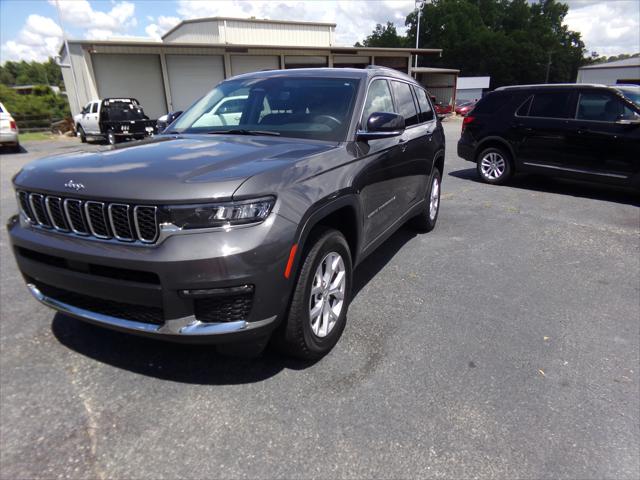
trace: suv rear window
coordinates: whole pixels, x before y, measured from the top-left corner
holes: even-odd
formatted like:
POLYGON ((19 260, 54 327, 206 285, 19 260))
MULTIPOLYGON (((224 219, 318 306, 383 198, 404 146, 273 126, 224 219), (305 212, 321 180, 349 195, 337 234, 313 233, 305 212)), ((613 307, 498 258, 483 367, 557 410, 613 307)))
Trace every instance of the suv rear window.
POLYGON ((533 117, 560 118, 568 118, 573 116, 570 110, 570 102, 573 92, 569 90, 563 91, 539 92, 534 94, 534 97, 530 107, 528 116, 533 117))
POLYGON ((474 114, 492 114, 497 112, 501 108, 508 103, 510 99, 510 95, 506 92, 493 92, 484 97, 478 102, 474 108, 474 114))

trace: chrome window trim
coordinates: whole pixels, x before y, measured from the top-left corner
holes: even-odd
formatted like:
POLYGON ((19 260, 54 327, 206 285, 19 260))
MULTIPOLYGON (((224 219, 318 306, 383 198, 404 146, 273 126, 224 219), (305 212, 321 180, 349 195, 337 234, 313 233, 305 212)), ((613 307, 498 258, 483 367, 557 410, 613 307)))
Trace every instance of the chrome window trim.
MULTIPOLYGON (((81 200, 70 198, 66 198, 63 202, 63 206, 69 226, 72 232, 78 235, 85 236, 90 235, 88 227, 86 233, 76 229, 74 225, 68 210, 68 206, 69 202, 78 202, 81 216, 82 216, 83 207, 83 203, 81 200)), ((84 222, 86 227, 86 222, 84 222)))
POLYGON ((96 232, 92 224, 91 217, 89 213, 89 209, 90 205, 96 204, 101 206, 101 210, 104 223, 108 231, 108 224, 104 209, 104 202, 92 201, 87 201, 84 203, 84 207, 87 223, 91 234, 97 238, 104 239, 108 239, 112 237, 108 235, 107 236, 101 235, 96 232))
POLYGON ((139 241, 143 242, 148 244, 153 243, 158 239, 159 233, 159 228, 157 218, 157 206, 145 205, 136 205, 133 210, 134 214, 133 215, 136 232, 137 237, 139 241), (155 223, 155 234, 153 239, 149 240, 144 238, 141 234, 138 219, 138 208, 153 208, 155 223))
POLYGON ((50 229, 52 227, 42 222, 42 221, 39 217, 37 210, 34 205, 34 197, 39 197, 42 204, 43 209, 45 209, 44 200, 44 195, 36 193, 31 193, 28 197, 30 206, 36 221, 38 225, 44 228, 50 229))
POLYGON ((44 201, 45 207, 52 225, 55 230, 62 232, 69 232, 69 229, 64 226, 60 227, 56 224, 55 219, 51 212, 50 200, 55 200, 59 201, 59 205, 61 210, 61 213, 65 221, 68 223, 65 214, 64 210, 62 207, 62 199, 59 197, 51 196, 47 196, 44 201))
POLYGON ((112 232, 114 238, 120 241, 128 242, 132 242, 136 240, 133 230, 131 227, 129 216, 130 205, 126 204, 118 203, 110 203, 107 208, 107 213, 112 232), (133 237, 128 238, 119 236, 115 227, 113 219, 112 208, 113 206, 126 207, 126 211, 127 219, 132 236, 133 237))
POLYGON ((24 209, 20 197, 21 193, 25 196, 25 201, 30 205, 28 192, 18 190, 20 191, 16 191, 16 197, 19 209, 24 218, 28 223, 33 224, 37 223, 35 219, 30 216, 28 212, 24 209))

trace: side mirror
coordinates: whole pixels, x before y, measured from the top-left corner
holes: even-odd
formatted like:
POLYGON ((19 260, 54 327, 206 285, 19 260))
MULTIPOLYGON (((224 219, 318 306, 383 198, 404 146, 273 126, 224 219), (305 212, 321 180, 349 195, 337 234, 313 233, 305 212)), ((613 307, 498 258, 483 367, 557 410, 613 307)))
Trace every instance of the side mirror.
POLYGON ((167 125, 169 125, 180 116, 183 112, 184 111, 179 111, 175 112, 170 112, 167 116, 167 125))
POLYGON ((615 122, 616 124, 621 125, 629 125, 627 126, 636 125, 640 125, 640 118, 635 117, 637 118, 630 119, 618 118, 615 122))
POLYGON ((404 117, 395 113, 383 112, 374 112, 369 117, 367 121, 367 127, 366 131, 357 131, 357 140, 365 141, 369 140, 395 137, 401 135, 405 129, 405 124, 404 117))

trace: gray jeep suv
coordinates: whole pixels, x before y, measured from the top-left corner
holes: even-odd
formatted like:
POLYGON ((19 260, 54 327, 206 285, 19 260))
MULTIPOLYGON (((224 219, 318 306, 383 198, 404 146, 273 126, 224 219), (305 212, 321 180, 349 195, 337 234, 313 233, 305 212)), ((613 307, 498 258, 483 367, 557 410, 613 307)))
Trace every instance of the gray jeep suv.
POLYGON ((225 80, 176 119, 163 134, 147 140, 90 153, 72 153, 32 162, 15 175, 14 184, 20 212, 7 225, 17 262, 32 294, 41 302, 65 314, 117 330, 171 340, 217 343, 222 351, 259 352, 271 337, 288 353, 306 359, 320 358, 334 346, 344 329, 351 293, 353 268, 408 219, 421 231, 433 230, 437 219, 444 158, 444 135, 426 91, 410 77, 386 68, 361 69, 308 69, 252 73, 225 80))

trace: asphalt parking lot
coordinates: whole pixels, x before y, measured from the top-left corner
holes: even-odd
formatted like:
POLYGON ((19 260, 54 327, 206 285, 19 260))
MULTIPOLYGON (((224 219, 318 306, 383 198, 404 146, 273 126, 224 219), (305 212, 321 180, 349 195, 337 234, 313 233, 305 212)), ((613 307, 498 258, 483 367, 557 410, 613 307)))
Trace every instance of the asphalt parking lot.
MULTIPOLYGON (((331 354, 315 364, 304 364, 269 353, 254 361, 219 357, 212 348, 167 344, 106 331, 54 313, 31 298, 17 272, 3 227, 1 235, 0 409, 0 477, 7 479, 36 478, 485 478, 597 478, 636 479, 640 477, 640 209, 637 195, 611 188, 528 177, 499 188, 477 182, 473 166, 454 154, 461 122, 445 121, 448 145, 440 218, 434 232, 420 236, 403 227, 355 272, 356 293, 343 337, 331 354)), ((24 163, 52 152, 80 148, 76 139, 25 145, 28 152, 0 156, 2 225, 16 209, 9 179, 24 163)))

